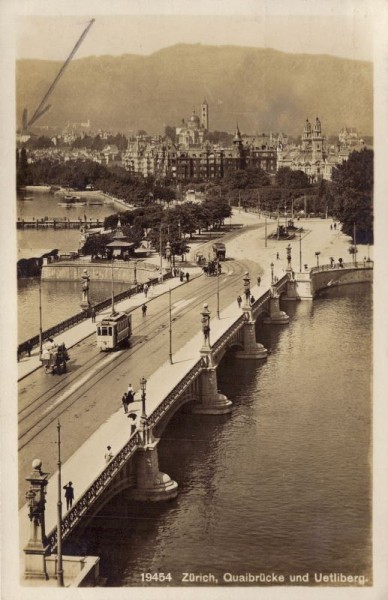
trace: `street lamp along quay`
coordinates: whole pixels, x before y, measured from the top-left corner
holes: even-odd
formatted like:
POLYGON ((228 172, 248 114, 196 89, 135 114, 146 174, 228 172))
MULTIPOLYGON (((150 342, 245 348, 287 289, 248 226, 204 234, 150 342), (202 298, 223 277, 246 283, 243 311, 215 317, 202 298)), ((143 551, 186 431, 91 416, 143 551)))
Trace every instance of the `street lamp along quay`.
POLYGON ((271 283, 273 286, 274 280, 274 264, 272 261, 270 265, 271 269, 271 283))
POLYGON ((147 423, 146 404, 146 387, 147 381, 143 375, 140 381, 141 396, 142 406, 141 423, 141 427, 143 431, 143 442, 145 445, 146 441, 146 427, 147 423))

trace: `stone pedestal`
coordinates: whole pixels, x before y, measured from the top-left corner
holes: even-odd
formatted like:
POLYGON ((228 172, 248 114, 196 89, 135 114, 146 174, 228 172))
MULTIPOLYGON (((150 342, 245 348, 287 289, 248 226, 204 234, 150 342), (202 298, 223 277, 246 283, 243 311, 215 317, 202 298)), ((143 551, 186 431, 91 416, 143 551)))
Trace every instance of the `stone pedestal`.
POLYGON ((29 579, 48 580, 49 578, 46 569, 46 558, 49 554, 49 547, 44 545, 42 542, 34 541, 30 540, 23 550, 25 554, 24 561, 25 570, 24 571, 24 578, 29 579))
POLYGON ((270 310, 270 316, 264 319, 264 324, 285 324, 289 323, 289 316, 285 312, 280 310, 279 305, 279 298, 277 294, 273 294, 269 300, 270 310))
POLYGON ((211 351, 201 350, 201 354, 204 364, 204 368, 201 374, 201 400, 193 406, 192 412, 198 414, 203 414, 216 415, 228 413, 232 411, 232 403, 225 395, 218 392, 217 385, 217 379, 216 368, 213 364, 211 355, 211 351))
POLYGON ((157 449, 158 439, 154 439, 137 451, 137 487, 129 493, 134 500, 157 502, 172 499, 177 496, 178 484, 174 481, 166 474, 159 471, 158 454, 157 449))
POLYGON ((243 332, 243 343, 244 349, 236 352, 235 356, 239 359, 266 359, 268 353, 267 349, 263 345, 256 342, 255 321, 253 320, 248 320, 244 323, 243 332))

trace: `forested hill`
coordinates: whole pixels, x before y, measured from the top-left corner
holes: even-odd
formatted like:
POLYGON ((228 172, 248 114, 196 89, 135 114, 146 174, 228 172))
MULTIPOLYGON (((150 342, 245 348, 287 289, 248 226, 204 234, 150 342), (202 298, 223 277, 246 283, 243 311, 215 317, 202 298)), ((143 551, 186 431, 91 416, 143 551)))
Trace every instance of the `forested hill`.
MULTIPOLYGON (((125 132, 144 128, 148 133, 162 133, 166 124, 179 125, 181 119, 189 117, 194 108, 199 114, 201 103, 205 97, 209 105, 210 130, 232 131, 237 121, 242 132, 251 133, 282 131, 292 135, 300 134, 307 115, 313 121, 318 114, 325 134, 336 133, 344 126, 353 126, 363 135, 371 135, 373 128, 373 92, 372 63, 345 59, 324 55, 288 54, 273 50, 233 46, 209 46, 180 44, 159 51, 149 56, 130 55, 90 57, 72 61, 51 98, 52 109, 39 121, 39 125, 56 125, 62 127, 68 122, 78 122, 90 119, 93 130, 101 127, 125 132)), ((24 106, 28 107, 30 116, 38 105, 61 66, 60 61, 18 60, 16 72, 17 113, 19 126, 24 106)))

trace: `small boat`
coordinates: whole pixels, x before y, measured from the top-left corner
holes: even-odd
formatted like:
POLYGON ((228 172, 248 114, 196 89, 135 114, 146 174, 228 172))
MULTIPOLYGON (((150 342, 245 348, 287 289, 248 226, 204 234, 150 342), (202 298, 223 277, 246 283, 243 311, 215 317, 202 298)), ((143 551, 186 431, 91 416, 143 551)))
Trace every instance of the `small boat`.
POLYGON ((65 194, 63 198, 63 201, 57 203, 60 206, 70 207, 85 206, 87 201, 83 201, 79 195, 75 195, 65 194))

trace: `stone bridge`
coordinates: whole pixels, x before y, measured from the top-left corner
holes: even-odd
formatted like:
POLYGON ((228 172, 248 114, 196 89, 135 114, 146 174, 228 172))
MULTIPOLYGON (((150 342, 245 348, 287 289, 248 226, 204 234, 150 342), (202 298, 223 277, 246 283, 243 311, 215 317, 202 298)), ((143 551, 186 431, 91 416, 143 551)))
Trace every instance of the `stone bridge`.
MULTIPOLYGON (((165 428, 174 415, 184 404, 191 403, 191 412, 210 415, 226 414, 232 411, 232 402, 217 390, 217 367, 227 352, 233 349, 236 359, 265 360, 268 351, 256 341, 255 328, 257 319, 262 319, 265 324, 282 325, 289 323, 289 317, 279 307, 279 301, 282 296, 290 300, 311 298, 322 289, 353 282, 371 281, 373 266, 371 262, 366 265, 348 265, 338 268, 323 266, 304 273, 294 273, 290 267, 279 281, 272 278, 271 287, 252 303, 249 274, 245 274, 241 314, 228 323, 212 344, 210 338, 210 312, 205 304, 202 313, 202 345, 199 349, 198 358, 190 362, 184 375, 172 385, 170 392, 159 400, 157 406, 147 415, 145 409, 145 389, 142 394, 142 413, 139 427, 132 431, 129 440, 90 484, 62 520, 62 539, 66 538, 81 523, 83 528, 95 514, 116 495, 125 490, 129 490, 129 496, 136 500, 147 501, 159 501, 176 497, 178 485, 170 477, 159 470, 157 446, 165 428)), ((45 545, 45 552, 54 552, 57 546, 57 527, 48 533, 45 545)), ((28 546, 24 549, 28 555, 28 546)))

